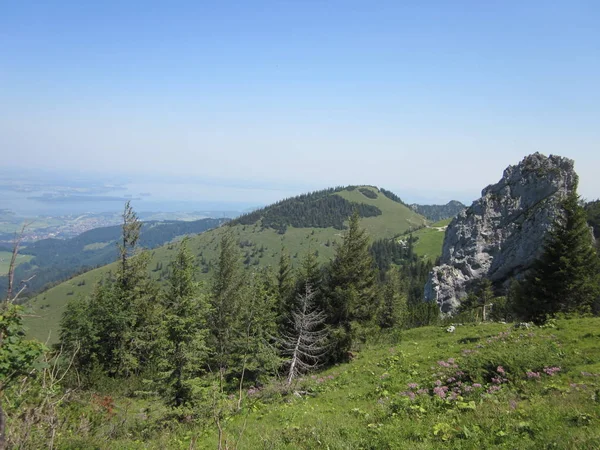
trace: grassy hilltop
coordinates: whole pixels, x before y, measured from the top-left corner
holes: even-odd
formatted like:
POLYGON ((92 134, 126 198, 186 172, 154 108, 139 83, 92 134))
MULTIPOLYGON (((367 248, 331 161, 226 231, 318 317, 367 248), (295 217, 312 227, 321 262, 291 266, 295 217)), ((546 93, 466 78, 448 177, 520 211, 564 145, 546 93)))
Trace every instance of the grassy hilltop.
MULTIPOLYGON (((415 212, 399 200, 390 198, 375 187, 366 186, 332 189, 285 200, 241 218, 227 225, 192 237, 188 245, 198 259, 202 279, 211 272, 222 233, 230 229, 240 243, 247 267, 276 266, 283 247, 289 253, 295 265, 308 251, 317 252, 319 262, 329 261, 334 253, 334 244, 340 237, 343 230, 343 222, 347 217, 346 213, 356 207, 363 208, 365 214, 372 214, 361 219, 361 226, 365 228, 372 239, 394 238, 428 223, 426 219, 415 212), (304 221, 313 220, 329 226, 295 226, 286 224, 304 221), (262 224, 266 216, 277 228, 266 227, 262 224)), ((115 266, 108 265, 90 271, 64 282, 33 298, 28 304, 34 309, 34 316, 27 319, 30 335, 41 340, 46 340, 50 334, 51 342, 57 339, 58 325, 67 301, 75 296, 88 295, 96 283, 115 266)), ((152 257, 149 267, 158 278, 175 255, 176 245, 168 244, 151 251, 152 257)), ((429 255, 439 253, 444 234, 434 229, 438 242, 432 244, 426 234, 429 229, 417 231, 416 237, 424 236, 423 242, 430 242, 421 249, 429 255)))

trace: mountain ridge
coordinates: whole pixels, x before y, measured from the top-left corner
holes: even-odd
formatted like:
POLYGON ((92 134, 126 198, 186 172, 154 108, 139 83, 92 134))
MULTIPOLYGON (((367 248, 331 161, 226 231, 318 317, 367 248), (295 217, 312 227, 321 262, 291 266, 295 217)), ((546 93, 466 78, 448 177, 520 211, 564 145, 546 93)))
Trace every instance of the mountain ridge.
MULTIPOLYGON (((293 265, 297 265, 307 252, 314 252, 320 262, 325 262, 333 258, 335 242, 340 239, 342 229, 333 226, 319 227, 296 227, 287 224, 282 231, 281 221, 270 221, 267 225, 262 223, 262 216, 252 223, 242 223, 234 221, 196 236, 190 238, 188 246, 197 259, 200 270, 200 280, 205 279, 212 270, 213 262, 217 255, 220 238, 224 232, 231 231, 240 245, 243 262, 247 268, 258 267, 276 266, 282 249, 289 253, 293 265)), ((372 208, 361 208, 365 211, 371 211, 376 207, 381 213, 360 218, 361 226, 365 228, 373 240, 394 238, 414 229, 422 227, 429 222, 404 204, 391 199, 374 186, 351 186, 328 190, 327 196, 341 197, 342 201, 336 198, 329 204, 357 205, 360 211, 361 203, 372 208)), ((49 330, 56 333, 64 305, 69 298, 89 294, 95 283, 115 268, 110 264, 77 276, 38 295, 29 302, 38 317, 27 318, 30 334, 45 341, 49 330)), ((165 278, 168 264, 174 256, 177 249, 174 244, 168 244, 150 251, 151 257, 149 268, 157 278, 165 278)), ((271 206, 273 208, 290 199, 286 199, 271 206)), ((296 202, 299 196, 291 199, 296 202)), ((269 210, 266 206, 262 211, 269 210)))

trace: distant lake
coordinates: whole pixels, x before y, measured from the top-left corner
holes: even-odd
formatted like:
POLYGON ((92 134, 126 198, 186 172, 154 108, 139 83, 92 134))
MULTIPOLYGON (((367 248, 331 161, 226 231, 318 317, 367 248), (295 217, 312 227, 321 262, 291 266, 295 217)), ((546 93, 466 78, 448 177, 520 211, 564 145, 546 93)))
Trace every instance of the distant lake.
POLYGON ((8 190, 0 190, 0 209, 8 209, 22 216, 52 215, 56 216, 86 213, 118 212, 122 210, 125 202, 130 199, 135 210, 139 212, 183 212, 206 211, 243 211, 261 205, 261 201, 256 203, 236 200, 236 195, 238 198, 248 197, 248 191, 243 189, 222 188, 215 186, 163 183, 136 183, 123 186, 125 188, 94 195, 75 193, 65 195, 49 190, 41 191, 19 192, 8 190), (204 200, 216 197, 226 197, 223 201, 204 200))

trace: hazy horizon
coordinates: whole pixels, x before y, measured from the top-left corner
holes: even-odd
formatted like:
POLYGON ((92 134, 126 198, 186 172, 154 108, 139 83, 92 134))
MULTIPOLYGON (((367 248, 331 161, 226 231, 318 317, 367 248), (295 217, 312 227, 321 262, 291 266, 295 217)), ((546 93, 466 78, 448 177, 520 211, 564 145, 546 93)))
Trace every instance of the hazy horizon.
POLYGON ((600 64, 600 3, 591 1, 527 2, 421 2, 417 4, 346 2, 306 3, 255 2, 234 6, 188 2, 161 6, 138 2, 102 2, 95 5, 66 1, 45 5, 5 4, 0 19, 0 130, 0 154, 4 168, 55 169, 83 176, 120 177, 171 189, 171 196, 193 196, 197 201, 240 202, 262 205, 299 193, 338 185, 369 184, 391 189, 408 202, 443 203, 455 199, 468 204, 479 196, 481 189, 499 179, 504 168, 537 151, 574 158, 580 178, 580 195, 591 200, 600 197, 600 64))

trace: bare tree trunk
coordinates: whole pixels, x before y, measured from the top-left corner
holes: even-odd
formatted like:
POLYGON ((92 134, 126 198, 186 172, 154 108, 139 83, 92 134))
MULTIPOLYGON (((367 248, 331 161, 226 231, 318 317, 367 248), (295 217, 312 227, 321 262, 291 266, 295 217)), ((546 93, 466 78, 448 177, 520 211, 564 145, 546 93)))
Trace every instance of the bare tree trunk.
POLYGON ((298 336, 298 339, 296 343, 292 357, 292 360, 290 366, 287 382, 288 386, 292 383, 296 370, 297 361, 299 348, 301 343, 301 336, 298 336))
POLYGON ((18 235, 15 235, 15 239, 13 244, 13 248, 8 274, 7 273, 8 281, 7 297, 6 300, 7 302, 11 302, 13 299, 14 272, 16 267, 16 262, 18 255, 21 243, 23 238, 24 232, 28 224, 23 224, 21 231, 18 235))

